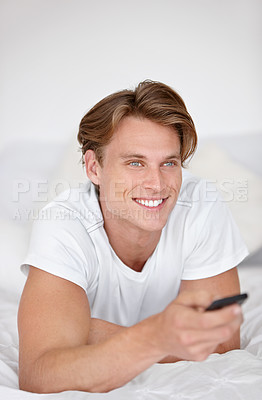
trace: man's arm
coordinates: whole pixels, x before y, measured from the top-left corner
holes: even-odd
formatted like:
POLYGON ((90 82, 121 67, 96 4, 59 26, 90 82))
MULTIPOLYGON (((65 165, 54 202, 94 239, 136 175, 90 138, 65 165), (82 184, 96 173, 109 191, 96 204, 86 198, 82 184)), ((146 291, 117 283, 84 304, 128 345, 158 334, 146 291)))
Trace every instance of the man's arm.
POLYGON ((19 385, 22 390, 42 393, 57 392, 68 390, 80 390, 94 392, 104 392, 123 385, 160 358, 163 351, 157 344, 156 323, 152 323, 156 316, 146 323, 128 330, 124 334, 120 332, 116 337, 109 338, 99 345, 87 345, 90 325, 90 311, 87 297, 84 290, 71 282, 47 273, 31 266, 29 274, 20 302, 18 317, 19 341, 19 385))
POLYGON ((240 326, 242 319, 240 306, 227 307, 227 310, 218 310, 211 313, 197 311, 195 307, 207 307, 214 298, 206 292, 184 292, 163 311, 131 327, 123 329, 100 343, 88 345, 90 326, 90 309, 85 291, 73 283, 32 267, 21 298, 18 317, 19 341, 19 387, 24 390, 43 393, 58 392, 66 390, 79 390, 93 392, 105 392, 124 385, 151 365, 169 355, 183 359, 203 361, 219 344, 228 340, 240 326))
MULTIPOLYGON (((217 298, 225 297, 241 293, 240 292, 240 287, 237 268, 234 268, 230 270, 211 278, 189 281, 181 281, 180 292, 187 291, 204 290, 209 292, 217 298)), ((93 344, 100 343, 107 338, 127 328, 95 318, 91 319, 89 337, 88 343, 93 344)), ((232 338, 227 342, 219 345, 215 350, 215 352, 224 353, 230 350, 240 348, 240 334, 239 329, 232 338)), ((170 356, 169 356, 159 362, 174 362, 180 359, 170 356)))

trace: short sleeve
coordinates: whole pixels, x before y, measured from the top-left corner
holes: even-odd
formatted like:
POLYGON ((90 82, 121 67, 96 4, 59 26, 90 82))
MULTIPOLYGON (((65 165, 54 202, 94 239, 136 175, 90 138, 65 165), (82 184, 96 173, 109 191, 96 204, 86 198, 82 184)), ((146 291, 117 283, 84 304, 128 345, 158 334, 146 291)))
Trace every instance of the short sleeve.
POLYGON ((181 280, 190 280, 201 279, 217 275, 237 266, 248 254, 248 249, 243 241, 238 228, 225 201, 222 199, 217 190, 213 189, 215 195, 210 198, 202 191, 199 195, 194 197, 198 200, 193 202, 187 223, 186 232, 188 239, 186 243, 186 254, 182 276, 181 280))
POLYGON ((86 291, 93 285, 97 272, 96 256, 93 244, 86 229, 78 218, 72 218, 72 215, 65 210, 58 207, 53 207, 46 210, 42 217, 35 220, 33 225, 29 247, 27 255, 21 267, 22 272, 28 275, 29 267, 31 265, 54 275, 70 281, 80 286, 86 291))

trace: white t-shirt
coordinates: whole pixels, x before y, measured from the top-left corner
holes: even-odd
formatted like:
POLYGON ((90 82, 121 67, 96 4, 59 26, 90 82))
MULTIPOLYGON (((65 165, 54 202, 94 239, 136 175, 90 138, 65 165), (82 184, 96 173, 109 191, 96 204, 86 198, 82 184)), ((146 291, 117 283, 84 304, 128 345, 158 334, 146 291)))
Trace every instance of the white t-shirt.
POLYGON ((74 189, 64 192, 43 209, 38 219, 34 222, 28 254, 21 267, 22 271, 27 274, 31 265, 75 283, 85 290, 89 300, 92 317, 101 319, 125 326, 130 326, 148 317, 161 311, 177 296, 181 280, 194 280, 214 276, 234 267, 249 253, 225 203, 220 198, 216 189, 205 181, 192 176, 189 172, 183 170, 182 184, 178 200, 168 219, 166 226, 162 230, 160 240, 154 252, 144 266, 141 272, 137 272, 126 266, 118 257, 111 246, 103 226, 103 218, 94 185, 89 181, 82 190, 74 189))

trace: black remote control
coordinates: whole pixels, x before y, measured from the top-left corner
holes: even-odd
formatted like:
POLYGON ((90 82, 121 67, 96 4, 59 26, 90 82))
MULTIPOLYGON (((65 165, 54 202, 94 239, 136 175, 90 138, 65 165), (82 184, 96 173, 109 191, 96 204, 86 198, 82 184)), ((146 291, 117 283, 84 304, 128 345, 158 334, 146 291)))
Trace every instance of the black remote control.
POLYGON ((208 311, 215 310, 223 308, 223 307, 231 305, 237 303, 241 305, 248 297, 247 293, 243 293, 235 296, 227 297, 215 301, 205 310, 208 311))

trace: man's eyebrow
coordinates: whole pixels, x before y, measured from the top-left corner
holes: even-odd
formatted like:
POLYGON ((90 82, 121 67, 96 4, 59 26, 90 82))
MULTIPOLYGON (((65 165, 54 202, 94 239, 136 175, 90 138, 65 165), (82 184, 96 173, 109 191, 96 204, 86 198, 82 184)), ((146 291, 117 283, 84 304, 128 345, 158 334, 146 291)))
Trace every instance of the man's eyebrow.
MULTIPOLYGON (((146 159, 147 157, 141 154, 137 153, 122 153, 124 154, 120 154, 120 158, 124 160, 129 159, 135 158, 140 159, 146 159)), ((176 159, 180 160, 181 158, 181 157, 180 153, 174 153, 176 154, 171 154, 165 157, 163 157, 167 160, 172 159, 176 159)))
POLYGON ((179 159, 180 161, 181 157, 180 153, 175 153, 177 154, 173 154, 171 155, 166 157, 166 159, 179 159))
POLYGON ((145 159, 146 157, 144 155, 136 153, 122 153, 124 154, 120 154, 120 158, 125 159, 134 158, 145 159))

